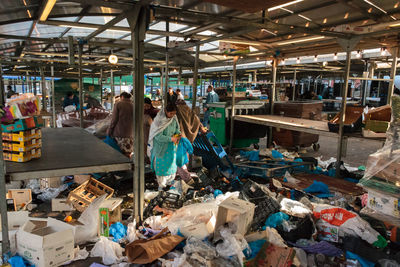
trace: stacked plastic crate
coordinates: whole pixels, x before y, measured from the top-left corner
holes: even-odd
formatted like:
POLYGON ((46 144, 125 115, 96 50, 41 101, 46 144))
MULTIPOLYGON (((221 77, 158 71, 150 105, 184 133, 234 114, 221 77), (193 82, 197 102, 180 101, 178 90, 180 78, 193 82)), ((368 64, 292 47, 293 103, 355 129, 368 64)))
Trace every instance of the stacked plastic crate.
POLYGON ((40 158, 41 156, 42 138, 41 129, 39 128, 43 126, 43 121, 38 117, 30 117, 16 120, 11 124, 2 124, 2 136, 3 154, 4 160, 18 162, 26 162, 36 158, 40 158))

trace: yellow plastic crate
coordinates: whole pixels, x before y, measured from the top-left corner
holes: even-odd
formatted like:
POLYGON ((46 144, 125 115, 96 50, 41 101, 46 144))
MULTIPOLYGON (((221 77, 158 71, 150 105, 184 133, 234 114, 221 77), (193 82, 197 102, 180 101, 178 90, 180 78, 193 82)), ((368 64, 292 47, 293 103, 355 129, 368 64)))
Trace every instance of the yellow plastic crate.
POLYGON ((3 150, 7 151, 11 151, 24 152, 29 151, 33 149, 41 148, 42 145, 41 140, 42 139, 31 139, 33 140, 22 142, 14 142, 3 141, 3 150))
POLYGON ((36 128, 34 129, 23 131, 12 133, 7 133, 3 132, 2 135, 3 142, 4 141, 16 141, 23 142, 28 141, 34 139, 38 139, 42 137, 41 130, 42 129, 36 128))
POLYGON ((3 154, 4 160, 8 161, 19 162, 26 162, 36 158, 40 158, 41 156, 41 149, 32 149, 31 151, 25 152, 10 152, 4 151, 3 154))

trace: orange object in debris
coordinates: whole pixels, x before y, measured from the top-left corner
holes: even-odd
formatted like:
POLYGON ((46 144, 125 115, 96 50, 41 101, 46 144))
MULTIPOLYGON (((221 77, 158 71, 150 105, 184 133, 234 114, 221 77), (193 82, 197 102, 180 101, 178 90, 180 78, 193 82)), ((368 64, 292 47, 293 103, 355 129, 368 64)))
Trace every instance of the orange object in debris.
POLYGON ((72 217, 71 216, 67 216, 64 220, 66 222, 71 222, 72 221, 72 217))

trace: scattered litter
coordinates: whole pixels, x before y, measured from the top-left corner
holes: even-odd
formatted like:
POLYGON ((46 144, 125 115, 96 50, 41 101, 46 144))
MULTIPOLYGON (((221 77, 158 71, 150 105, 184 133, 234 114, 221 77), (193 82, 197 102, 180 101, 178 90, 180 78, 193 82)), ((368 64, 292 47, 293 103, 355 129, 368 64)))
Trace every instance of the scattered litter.
POLYGON ((124 260, 123 254, 124 250, 119 244, 112 241, 106 238, 101 236, 99 241, 97 242, 93 248, 90 253, 91 257, 101 257, 102 259, 103 264, 108 265, 110 265, 118 263, 124 260))

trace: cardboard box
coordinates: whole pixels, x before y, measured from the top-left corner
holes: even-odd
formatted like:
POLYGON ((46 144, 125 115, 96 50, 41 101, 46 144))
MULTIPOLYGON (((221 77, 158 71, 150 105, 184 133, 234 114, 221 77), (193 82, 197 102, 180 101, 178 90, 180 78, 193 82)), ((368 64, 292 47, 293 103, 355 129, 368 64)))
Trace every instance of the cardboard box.
MULTIPOLYGON (((17 230, 22 226, 30 219, 29 216, 29 211, 10 211, 12 212, 7 212, 8 223, 8 227, 9 231, 12 230, 17 230)), ((1 215, 0 218, 0 231, 2 231, 1 222, 1 215)))
POLYGON ((40 178, 40 189, 53 188, 58 188, 60 187, 62 183, 61 181, 61 177, 51 177, 49 178, 40 178))
POLYGON ((208 237, 213 233, 215 228, 216 219, 213 215, 210 220, 206 223, 201 223, 184 227, 181 228, 180 231, 186 238, 193 237, 198 238, 196 239, 202 240, 208 237))
POLYGON ((17 233, 17 253, 21 256, 37 267, 51 267, 59 266, 68 261, 72 260, 74 256, 74 227, 65 223, 49 217, 47 220, 30 220, 23 225, 17 233))
POLYGON ((69 211, 74 211, 75 209, 72 205, 72 204, 68 202, 66 198, 54 198, 56 199, 52 199, 51 203, 52 211, 58 212, 69 211))
POLYGON ((89 180, 91 177, 91 175, 74 175, 74 179, 75 183, 82 184, 89 180))
POLYGON ((120 198, 112 198, 114 199, 109 199, 104 201, 101 205, 99 209, 99 235, 102 236, 108 237, 109 235, 109 231, 110 225, 111 225, 122 220, 121 205, 121 204, 123 200, 120 198))
POLYGON ((400 218, 400 198, 389 194, 384 194, 377 191, 372 190, 368 190, 368 198, 367 207, 379 212, 385 214, 399 218, 400 218))
MULTIPOLYGON (((18 231, 19 230, 10 230, 9 232, 10 250, 12 255, 14 255, 17 251, 16 235, 18 231)), ((2 249, 2 234, 0 231, 0 249, 2 249)))
POLYGON ((226 223, 231 222, 237 225, 237 231, 236 233, 244 235, 246 234, 250 226, 253 219, 254 214, 255 206, 254 204, 240 199, 232 198, 228 198, 219 205, 217 217, 216 221, 215 230, 218 231, 219 227, 226 223))

